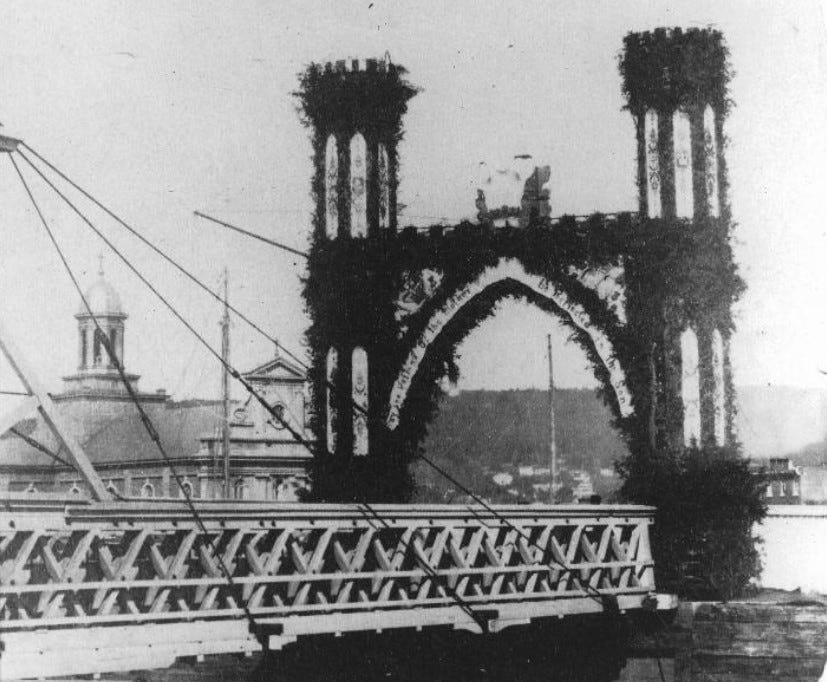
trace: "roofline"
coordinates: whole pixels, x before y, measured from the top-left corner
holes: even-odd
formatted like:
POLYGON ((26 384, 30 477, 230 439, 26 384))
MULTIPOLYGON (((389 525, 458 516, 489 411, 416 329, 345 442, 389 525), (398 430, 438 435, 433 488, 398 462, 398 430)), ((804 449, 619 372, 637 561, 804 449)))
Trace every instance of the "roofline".
MULTIPOLYGON (((96 469, 118 472, 122 474, 131 469, 138 468, 156 468, 161 467, 194 465, 199 466, 210 467, 213 463, 213 457, 177 457, 167 460, 159 458, 128 461, 93 462, 96 469)), ((269 456, 241 456, 231 457, 231 465, 239 467, 265 466, 271 464, 304 466, 312 459, 312 455, 269 456)), ((61 465, 33 464, 1 464, 0 472, 17 473, 21 471, 36 472, 44 474, 51 473, 77 472, 73 467, 61 465)))
POLYGON ((281 355, 257 366, 247 371, 241 373, 245 378, 276 364, 280 364, 290 369, 303 378, 299 379, 288 379, 294 381, 305 381, 307 373, 296 364, 285 359, 281 355))
POLYGON ((114 318, 124 320, 128 318, 128 314, 121 312, 95 311, 90 314, 88 311, 75 313, 74 317, 79 320, 93 318, 114 318))

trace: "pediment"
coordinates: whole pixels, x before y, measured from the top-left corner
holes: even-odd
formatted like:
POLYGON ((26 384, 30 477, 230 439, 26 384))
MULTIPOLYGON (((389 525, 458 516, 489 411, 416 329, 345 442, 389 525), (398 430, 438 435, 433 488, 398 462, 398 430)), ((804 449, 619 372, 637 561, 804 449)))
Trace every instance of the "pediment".
POLYGON ((306 378, 306 374, 295 364, 281 357, 277 357, 266 363, 247 372, 243 375, 245 379, 254 381, 269 382, 287 381, 296 382, 303 382, 306 378))

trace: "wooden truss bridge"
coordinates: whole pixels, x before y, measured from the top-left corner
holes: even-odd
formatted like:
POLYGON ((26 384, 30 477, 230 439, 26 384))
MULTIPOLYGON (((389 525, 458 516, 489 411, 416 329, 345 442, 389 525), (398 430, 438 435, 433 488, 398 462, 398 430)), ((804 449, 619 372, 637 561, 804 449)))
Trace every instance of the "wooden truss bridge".
POLYGON ((649 537, 653 508, 635 506, 507 506, 480 510, 459 506, 265 504, 253 502, 199 502, 200 525, 181 500, 98 502, 17 494, 0 500, 0 628, 2 679, 36 678, 167 667, 180 657, 279 649, 303 636, 446 626, 478 632, 493 632, 534 621, 603 612, 608 598, 620 611, 675 606, 667 597, 656 597, 649 537))

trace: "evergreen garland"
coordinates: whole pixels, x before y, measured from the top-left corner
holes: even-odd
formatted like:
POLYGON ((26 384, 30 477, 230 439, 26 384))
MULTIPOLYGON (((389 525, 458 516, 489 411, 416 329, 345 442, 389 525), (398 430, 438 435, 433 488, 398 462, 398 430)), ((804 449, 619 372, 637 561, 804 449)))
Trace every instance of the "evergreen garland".
MULTIPOLYGON (((645 341, 662 350, 655 371, 665 379, 645 397, 648 412, 656 400, 655 418, 659 439, 646 441, 641 423, 632 439, 631 455, 617 466, 624 481, 621 493, 626 501, 655 505, 658 509, 652 539, 659 588, 692 598, 730 598, 743 592, 761 569, 752 528, 766 513, 759 482, 750 473, 733 430, 735 404, 729 356, 724 356, 726 428, 727 447, 717 447, 711 439, 685 449, 680 432, 683 414, 679 383, 680 373, 679 333, 690 325, 699 339, 702 433, 712 434, 714 378, 711 368, 711 337, 718 328, 726 345, 735 327, 730 310, 745 288, 735 266, 730 245, 731 213, 728 202, 728 179, 724 153, 723 121, 732 104, 727 95, 731 72, 722 33, 710 29, 677 29, 627 34, 619 63, 628 110, 637 118, 639 153, 643 152, 643 114, 651 107, 661 115, 661 137, 671 135, 671 113, 680 108, 689 113, 693 140, 695 220, 687 221, 675 219, 645 220, 639 233, 643 240, 629 246, 638 256, 626 260, 627 281, 645 282, 647 296, 629 296, 635 308, 629 311, 645 341), (718 185, 721 218, 711 218, 708 214, 704 182, 703 131, 703 109, 710 104, 716 114, 715 132, 718 143, 718 185)), ((674 179, 669 171, 661 178, 668 198, 672 193, 674 179)), ((671 169, 671 153, 661 145, 661 168, 671 169)), ((632 370, 637 383, 652 375, 639 365, 632 370)), ((643 211, 646 179, 641 169, 638 180, 643 211)), ((665 201, 664 212, 674 211, 674 206, 665 201)))
MULTIPOLYGON (((622 417, 606 370, 588 335, 572 324, 573 337, 586 353, 632 455, 617 466, 624 478, 623 494, 631 501, 660 505, 654 540, 659 576, 678 590, 687 565, 708 566, 697 579, 726 596, 738 592, 758 567, 749 528, 763 514, 758 494, 738 453, 731 426, 734 399, 728 357, 725 361, 728 448, 717 448, 712 441, 708 415, 703 430, 708 438, 692 451, 683 447, 678 336, 688 325, 696 330, 705 366, 712 331, 718 329, 726 342, 734 328, 730 309, 745 288, 732 259, 726 171, 723 154, 718 155, 721 218, 709 217, 705 204, 702 159, 695 158, 696 219, 652 219, 624 214, 611 218, 596 214, 583 223, 567 216, 555 223, 535 219, 525 228, 494 228, 491 223, 434 226, 428 230, 370 230, 366 238, 352 238, 340 228, 337 239, 327 240, 323 231, 324 141, 331 131, 344 139, 356 129, 375 139, 390 140, 391 165, 396 169, 396 144, 402 135, 401 117, 416 89, 404 80, 404 70, 391 64, 386 70, 351 73, 311 66, 302 77, 298 97, 304 122, 314 129, 315 170, 312 188, 317 208, 304 295, 312 323, 305 336, 312 354, 312 428, 319 444, 326 442, 326 355, 331 346, 341 349, 338 373, 350 377, 350 350, 361 345, 369 354, 370 456, 353 458, 350 438, 352 411, 348 389, 336 394, 338 443, 337 453, 319 452, 314 463, 314 497, 319 500, 406 501, 414 489, 408 466, 418 453, 442 394, 439 383, 446 376, 457 379, 456 350, 466 336, 493 312, 497 300, 519 297, 556 313, 554 303, 509 280, 491 286, 458 311, 428 349, 409 390, 396 430, 383 427, 391 389, 408 354, 433 315, 453 294, 503 258, 517 259, 527 272, 549 280, 585 310, 593 327, 605 334, 625 375, 634 413, 622 417), (622 265, 626 298, 625 322, 591 289, 581 283, 571 268, 607 270, 622 265), (406 319, 402 334, 395 305, 407 275, 428 269, 444 276, 436 292, 406 319), (704 500, 702 514, 695 500, 704 500)), ((709 103, 716 109, 719 150, 724 146, 722 122, 729 105, 727 51, 718 31, 673 29, 626 36, 620 67, 628 108, 638 119, 638 138, 642 143, 642 112, 651 107, 666 113, 680 107, 694 110, 693 137, 698 136, 698 113, 709 103)), ((711 397, 714 378, 709 370, 701 374, 701 395, 711 397)), ((340 214, 350 190, 339 183, 340 214)), ((665 216, 675 211, 666 200, 665 216)), ((673 178, 663 177, 666 191, 673 178)))
POLYGON ((619 67, 623 84, 623 93, 627 100, 627 107, 633 114, 640 114, 648 108, 670 113, 679 108, 693 106, 700 102, 711 104, 721 117, 725 116, 731 104, 728 95, 728 84, 732 74, 729 64, 729 53, 721 33, 715 30, 695 28, 685 30, 678 27, 672 29, 660 28, 650 32, 630 33, 625 37, 623 49, 619 56, 619 67))
MULTIPOLYGON (((636 413, 622 419, 606 369, 587 335, 578 326, 568 325, 587 355, 602 386, 601 394, 614 412, 618 426, 632 447, 648 442, 648 420, 639 405, 647 405, 650 386, 648 340, 661 338, 670 321, 720 329, 726 335, 732 327, 728 309, 743 288, 717 220, 697 221, 690 230, 685 221, 639 221, 626 214, 610 219, 597 214, 583 224, 568 216, 555 225, 543 221, 523 229, 461 224, 449 232, 404 230, 401 234, 359 238, 320 239, 311 252, 305 295, 313 322, 306 338, 314 352, 314 415, 325 415, 324 357, 333 338, 339 347, 382 347, 381 366, 371 365, 370 404, 385 406, 400 368, 434 313, 459 289, 504 257, 518 260, 527 272, 551 281, 585 309, 594 327, 607 335, 624 370, 636 413), (403 274, 429 269, 444 273, 438 292, 406 320, 407 330, 401 337, 394 304, 402 285, 403 274), (607 303, 569 271, 569 267, 607 269, 623 263, 628 321, 623 325, 607 303)), ((398 428, 383 435, 372 433, 372 447, 382 459, 388 451, 404 453, 403 462, 415 456, 440 399, 439 381, 445 376, 456 378, 455 352, 466 336, 494 311, 494 303, 505 297, 520 297, 556 313, 553 304, 520 285, 504 282, 489 288, 457 312, 429 350, 409 392, 398 428)), ((354 499, 378 486, 399 492, 399 484, 360 481, 346 487, 354 499)), ((683 406, 676 404, 673 417, 663 416, 664 422, 681 422, 683 406)), ((320 438, 324 437, 324 419, 319 417, 312 425, 320 438)), ((376 463, 380 477, 393 477, 386 464, 376 463)), ((338 416, 349 420, 351 411, 345 399, 338 416)), ((345 466, 337 459, 330 466, 345 466)), ((347 432, 344 422, 339 433, 347 432)))

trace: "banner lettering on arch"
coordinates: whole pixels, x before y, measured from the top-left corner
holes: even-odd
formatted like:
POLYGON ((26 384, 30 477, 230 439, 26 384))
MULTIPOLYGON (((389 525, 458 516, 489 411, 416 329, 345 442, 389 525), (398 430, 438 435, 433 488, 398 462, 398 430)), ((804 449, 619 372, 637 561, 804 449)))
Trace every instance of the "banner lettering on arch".
POLYGON ((545 278, 528 273, 516 259, 502 258, 497 265, 485 269, 475 281, 466 285, 453 294, 433 316, 409 353, 392 388, 386 422, 389 429, 394 430, 399 424, 401 410, 414 377, 430 346, 455 314, 473 298, 495 283, 509 279, 519 282, 541 295, 552 300, 576 325, 589 336, 610 377, 610 382, 617 400, 621 416, 627 417, 632 413, 631 397, 625 382, 625 375, 615 357, 611 343, 604 333, 592 325, 589 315, 582 306, 571 301, 566 294, 545 278))

